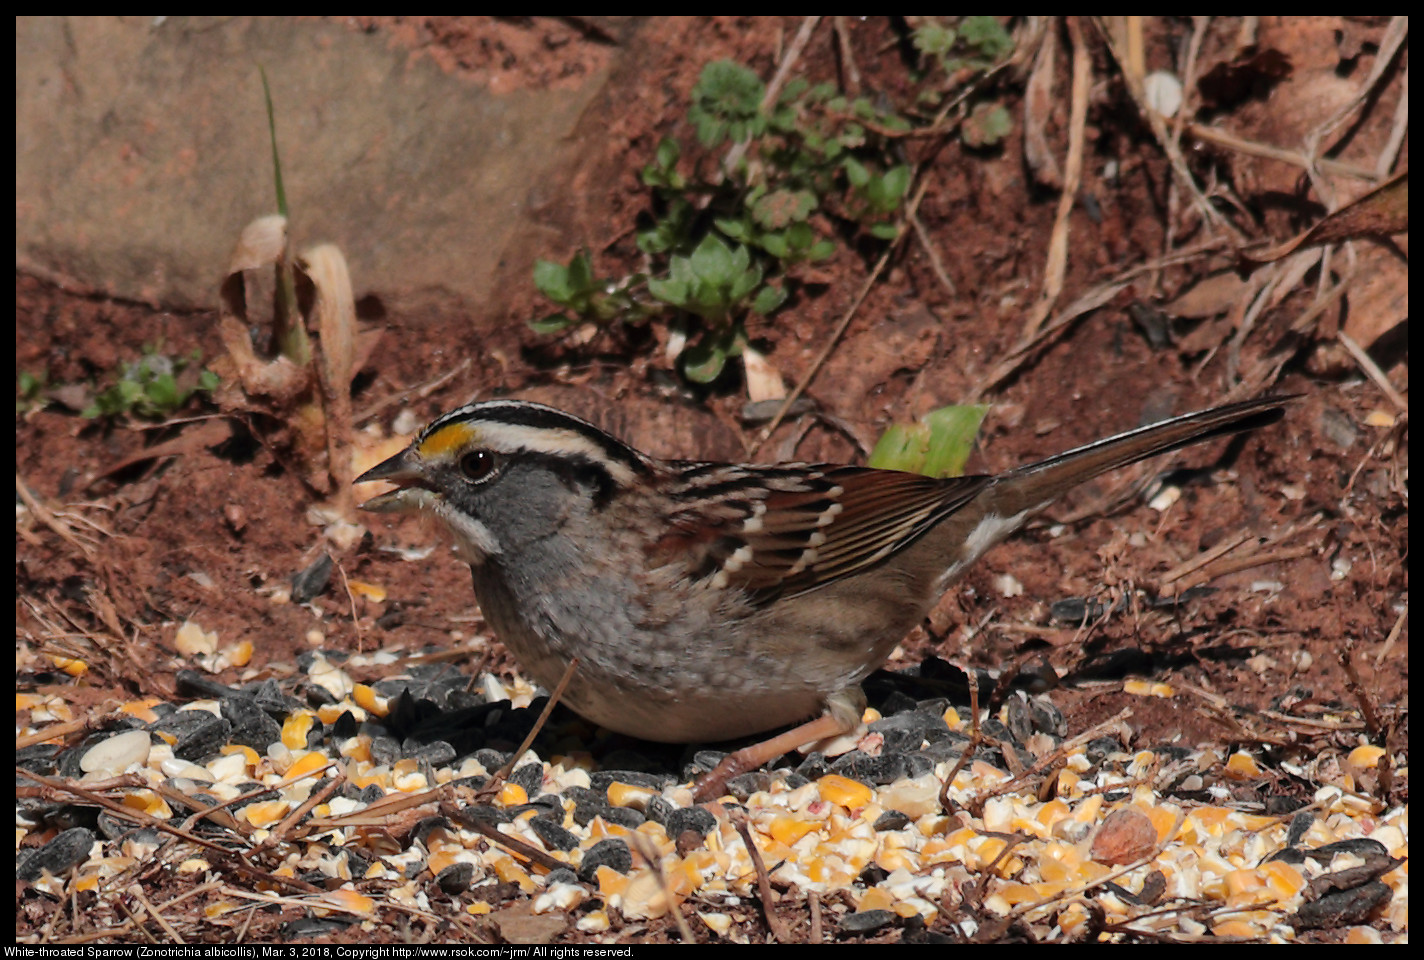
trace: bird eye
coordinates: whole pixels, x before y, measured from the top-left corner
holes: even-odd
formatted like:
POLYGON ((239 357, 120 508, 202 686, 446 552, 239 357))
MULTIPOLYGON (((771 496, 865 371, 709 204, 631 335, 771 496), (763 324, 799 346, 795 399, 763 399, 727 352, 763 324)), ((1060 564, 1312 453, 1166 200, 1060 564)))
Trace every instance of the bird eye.
POLYGON ((459 468, 464 477, 471 481, 481 481, 486 479, 493 473, 496 466, 496 460, 493 454, 486 450, 475 450, 462 456, 459 461, 459 468))

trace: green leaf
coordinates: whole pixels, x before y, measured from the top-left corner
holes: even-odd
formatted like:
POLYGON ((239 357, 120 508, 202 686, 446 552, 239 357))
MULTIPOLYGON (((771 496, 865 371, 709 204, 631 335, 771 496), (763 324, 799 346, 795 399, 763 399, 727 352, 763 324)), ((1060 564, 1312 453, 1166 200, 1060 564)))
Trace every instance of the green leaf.
POLYGON ((894 209, 904 197, 909 189, 912 173, 911 168, 907 165, 899 165, 888 171, 881 180, 884 200, 892 204, 890 209, 894 209))
POLYGON ((935 23, 926 23, 914 32, 912 40, 915 47, 922 52, 936 57, 941 56, 950 50, 957 38, 954 30, 935 23))
POLYGON ((569 272, 567 268, 557 263, 541 259, 536 261, 533 273, 536 288, 549 299, 559 303, 567 303, 572 296, 569 281, 569 272))
POLYGON ((788 295, 784 287, 769 284, 761 288, 752 302, 751 309, 758 314, 767 315, 780 307, 786 300, 788 295))
POLYGON ((568 285, 575 294, 588 292, 594 289, 596 285, 594 279, 591 261, 586 251, 581 251, 571 260, 568 271, 568 285))
POLYGON ((707 333, 696 343, 688 347, 681 355, 684 375, 692 382, 705 384, 713 382, 722 374, 729 353, 724 338, 707 333))
POLYGON ((688 305, 688 284, 685 280, 671 279, 650 278, 647 285, 649 293, 656 298, 677 307, 684 308, 688 305))
POLYGON ((781 229, 792 223, 805 221, 818 205, 818 201, 814 193, 809 190, 778 189, 767 194, 755 202, 752 207, 752 217, 760 225, 769 230, 781 229))
POLYGON ((986 101, 976 105, 964 122, 961 129, 961 137, 966 144, 972 147, 993 146, 1005 139, 1013 130, 1013 122, 1010 113, 1000 104, 986 101))
POLYGON ((713 225, 724 235, 733 240, 740 242, 750 242, 752 235, 750 227, 743 221, 739 219, 723 218, 716 218, 713 225))
POLYGON ((893 240, 898 236, 898 231, 895 225, 890 223, 878 223, 873 225, 869 228, 869 232, 874 236, 883 240, 893 240))
POLYGON ((175 377, 170 373, 164 373, 156 377, 147 385, 146 392, 148 398, 156 403, 167 405, 176 405, 180 398, 180 392, 175 377))
POLYGON ((788 259, 790 255, 790 247, 785 232, 763 234, 758 240, 763 249, 777 259, 788 259))
POLYGON ((708 233, 692 252, 689 262, 692 272, 698 277, 717 283, 726 283, 730 281, 735 268, 732 250, 716 234, 708 233))
POLYGON ((870 456, 868 463, 872 467, 913 472, 939 478, 962 475, 980 426, 989 409, 988 405, 960 405, 936 409, 914 424, 896 424, 887 429, 870 456))
POLYGON ((848 179, 852 186, 858 188, 863 188, 870 182, 870 174, 866 167, 853 157, 847 157, 842 161, 848 179))
POLYGON ((681 148, 679 142, 673 138, 665 137, 660 140, 656 153, 656 163, 661 170, 670 171, 675 167, 680 157, 681 148))
POLYGON ((1004 29, 996 17, 986 15, 966 16, 959 28, 966 43, 979 51, 981 55, 992 61, 997 61, 1011 53, 1014 47, 1013 39, 1004 29))
POLYGON ((566 315, 562 314, 551 314, 540 319, 532 319, 527 322, 528 327, 535 333, 541 335, 547 335, 560 332, 571 326, 575 321, 566 315))

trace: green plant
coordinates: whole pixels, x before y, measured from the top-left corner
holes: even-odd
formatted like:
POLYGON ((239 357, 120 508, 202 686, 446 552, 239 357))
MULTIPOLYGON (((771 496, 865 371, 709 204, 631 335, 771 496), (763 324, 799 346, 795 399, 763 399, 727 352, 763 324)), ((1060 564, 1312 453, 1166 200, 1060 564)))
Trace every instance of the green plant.
POLYGON ((637 247, 650 258, 647 271, 620 279, 596 277, 589 254, 580 252, 566 266, 541 260, 534 270, 535 287, 564 310, 529 322, 538 334, 558 333, 581 319, 601 324, 640 323, 663 313, 692 318, 679 366, 690 381, 709 382, 717 378, 746 341, 745 323, 749 314, 772 315, 803 284, 809 266, 835 255, 839 237, 861 231, 878 240, 894 239, 894 220, 908 193, 912 168, 897 158, 893 134, 911 129, 907 120, 862 98, 846 99, 830 83, 813 86, 797 77, 767 106, 765 85, 749 68, 720 60, 706 65, 693 91, 687 117, 702 147, 712 149, 730 142, 748 146, 741 160, 711 174, 682 172, 682 144, 670 138, 661 140, 641 179, 653 192, 653 209, 636 230, 637 247))
POLYGON ((892 424, 878 441, 867 462, 869 466, 919 473, 938 478, 962 476, 980 426, 989 409, 989 405, 956 405, 935 409, 913 424, 892 424))
POLYGON ((211 392, 219 383, 218 377, 210 371, 200 368, 201 352, 195 350, 190 356, 173 358, 162 355, 155 349, 147 349, 141 358, 124 366, 113 384, 95 393, 90 403, 79 414, 85 418, 113 417, 130 414, 147 419, 164 419, 183 407, 194 394, 211 392))
MULTIPOLYGON (((953 88, 960 78, 981 74, 997 66, 1013 52, 1015 42, 996 17, 984 15, 964 17, 949 23, 927 17, 916 27, 912 39, 916 50, 937 62, 953 88)), ((966 145, 976 148, 992 147, 1007 137, 1012 130, 1012 117, 1003 105, 992 99, 983 99, 973 103, 960 131, 966 145)), ((939 101, 951 88, 932 88, 922 93, 922 101, 939 101)))
POLYGON ((37 374, 21 371, 17 376, 16 416, 22 415, 30 410, 45 405, 45 393, 48 383, 48 374, 44 370, 37 374))

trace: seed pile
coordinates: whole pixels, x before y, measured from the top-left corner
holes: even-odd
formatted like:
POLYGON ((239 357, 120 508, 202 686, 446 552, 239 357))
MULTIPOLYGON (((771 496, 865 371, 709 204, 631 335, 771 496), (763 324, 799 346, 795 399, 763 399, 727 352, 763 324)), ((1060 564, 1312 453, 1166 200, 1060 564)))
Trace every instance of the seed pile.
MULTIPOLYGON (((351 675, 395 670, 395 653, 349 657, 314 652, 291 678, 229 688, 191 671, 179 675, 182 704, 143 700, 121 706, 116 719, 72 748, 45 743, 19 749, 17 763, 43 780, 17 780, 17 878, 56 898, 85 897, 96 924, 125 922, 112 900, 136 878, 157 868, 192 877, 199 918, 228 938, 256 901, 301 907, 282 932, 294 938, 376 926, 387 913, 503 922, 512 905, 551 922, 545 935, 614 940, 627 925, 675 918, 696 939, 740 942, 797 927, 797 938, 885 937, 956 942, 1002 938, 1293 941, 1312 928, 1341 931, 1353 943, 1407 938, 1408 808, 1385 809, 1359 786, 1387 757, 1370 744, 1309 768, 1211 748, 1128 751, 1122 719, 1072 739, 1048 699, 1012 696, 975 741, 964 709, 892 691, 866 712, 864 728, 784 766, 738 777, 721 802, 694 806, 688 783, 722 757, 717 751, 648 756, 617 740, 592 754, 598 733, 570 715, 556 713, 532 749, 510 761, 544 702, 533 688, 429 665, 365 686, 351 675), (1238 803, 1238 788, 1277 774, 1312 784, 1301 795, 1238 803), (69 783, 93 795, 31 789, 40 783, 69 783)), ((19 737, 68 717, 62 698, 16 695, 19 737)), ((1171 695, 1161 685, 1140 684, 1141 695, 1171 695)))

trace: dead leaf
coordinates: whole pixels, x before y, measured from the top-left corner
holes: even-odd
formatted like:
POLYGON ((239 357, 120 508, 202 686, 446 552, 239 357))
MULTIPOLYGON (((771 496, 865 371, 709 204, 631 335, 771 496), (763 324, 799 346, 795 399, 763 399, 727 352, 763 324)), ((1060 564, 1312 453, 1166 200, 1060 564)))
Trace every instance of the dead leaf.
POLYGON ((1280 259, 1303 245, 1320 246, 1363 237, 1387 237, 1408 231, 1408 171, 1405 170, 1389 181, 1327 216, 1312 228, 1293 239, 1263 252, 1242 256, 1244 264, 1259 265, 1280 259))
POLYGON ((503 939, 512 944, 548 944, 568 927, 567 916, 558 913, 540 914, 531 914, 532 903, 524 901, 490 914, 490 919, 495 922, 503 939))
POLYGON ((1197 319, 1217 316, 1227 312, 1243 297, 1249 294, 1251 285, 1232 270, 1207 277, 1168 303, 1161 306, 1162 311, 1172 316, 1197 319))
POLYGON ((1344 332, 1350 339, 1367 350, 1384 335, 1409 317, 1409 267, 1392 251, 1372 245, 1363 245, 1359 252, 1359 264, 1348 293, 1344 332))

